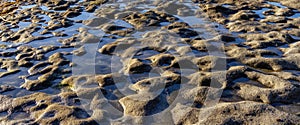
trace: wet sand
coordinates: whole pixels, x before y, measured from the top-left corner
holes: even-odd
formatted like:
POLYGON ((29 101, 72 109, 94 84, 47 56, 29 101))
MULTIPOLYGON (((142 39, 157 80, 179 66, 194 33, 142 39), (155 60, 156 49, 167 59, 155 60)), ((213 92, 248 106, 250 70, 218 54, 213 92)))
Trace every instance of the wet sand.
POLYGON ((0 8, 0 106, 0 124, 70 124, 74 125, 109 124, 250 124, 300 124, 300 118, 300 4, 295 0, 280 1, 276 0, 199 0, 164 1, 160 0, 131 1, 121 0, 108 1, 104 0, 86 1, 76 0, 70 1, 58 0, 40 1, 22 1, 0 8))

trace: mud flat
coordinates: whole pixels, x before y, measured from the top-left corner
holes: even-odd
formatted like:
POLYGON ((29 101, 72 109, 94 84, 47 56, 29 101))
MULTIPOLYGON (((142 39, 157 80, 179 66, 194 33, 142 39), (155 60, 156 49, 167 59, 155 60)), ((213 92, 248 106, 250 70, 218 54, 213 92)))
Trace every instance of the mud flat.
POLYGON ((300 118, 300 16, 300 7, 296 0, 279 1, 275 0, 208 0, 174 1, 152 0, 142 1, 108 0, 78 1, 53 0, 47 1, 22 1, 1 8, 0 33, 0 124, 73 124, 77 125, 108 124, 243 124, 300 124, 300 118))

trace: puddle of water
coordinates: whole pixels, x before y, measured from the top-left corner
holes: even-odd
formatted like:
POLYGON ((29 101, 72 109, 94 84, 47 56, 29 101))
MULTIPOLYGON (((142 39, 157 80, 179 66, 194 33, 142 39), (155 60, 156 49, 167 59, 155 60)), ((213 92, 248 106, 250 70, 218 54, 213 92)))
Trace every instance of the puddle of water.
POLYGON ((37 48, 41 46, 50 45, 52 45, 61 46, 62 44, 56 40, 58 40, 58 38, 52 37, 47 39, 41 40, 39 40, 33 41, 29 43, 27 43, 27 45, 37 48))
POLYGON ((172 23, 166 22, 161 22, 160 25, 162 26, 166 26, 172 23))
POLYGON ((292 73, 297 76, 300 76, 300 71, 294 70, 287 70, 287 71, 292 73))
POLYGON ((263 12, 271 9, 268 8, 263 8, 259 10, 251 10, 254 12, 258 15, 259 15, 260 18, 265 18, 265 14, 264 16, 263 12))
POLYGON ((208 55, 208 53, 204 52, 199 52, 199 50, 195 50, 193 49, 191 53, 187 53, 187 54, 192 55, 196 57, 202 57, 208 55))
POLYGON ((130 28, 134 28, 132 25, 122 20, 115 20, 114 23, 119 26, 130 28))
POLYGON ((198 4, 195 4, 191 1, 183 1, 185 2, 181 1, 177 4, 183 4, 187 7, 188 7, 194 11, 196 11, 196 10, 200 8, 196 5, 198 4))
POLYGON ((136 10, 140 10, 141 14, 142 13, 149 11, 151 9, 155 8, 155 6, 151 4, 154 3, 150 1, 150 0, 146 2, 148 3, 134 3, 127 1, 122 0, 118 0, 116 3, 112 3, 103 5, 103 6, 107 7, 111 6, 116 7, 121 11, 127 10, 128 9, 132 9, 128 7, 132 7, 133 4, 135 9, 136 10))
POLYGON ((86 28, 88 27, 84 25, 79 23, 74 23, 72 26, 59 28, 53 31, 54 32, 61 32, 68 35, 69 36, 73 36, 74 34, 78 34, 78 29, 82 27, 86 28))
POLYGON ((154 50, 146 50, 144 51, 139 52, 133 57, 137 57, 143 59, 144 59, 148 58, 157 54, 161 54, 160 53, 154 50))
MULTIPOLYGON (((268 50, 269 50, 276 53, 277 55, 281 56, 283 53, 276 47, 268 47, 263 49, 268 50)), ((269 57, 279 57, 275 55, 273 56, 266 56, 269 57)))
POLYGON ((202 24, 205 22, 199 18, 193 16, 181 17, 179 15, 179 17, 183 22, 187 22, 190 26, 201 24, 202 24))
POLYGON ((45 11, 49 11, 48 7, 44 6, 40 6, 41 9, 45 11))
POLYGON ((272 25, 276 25, 276 23, 272 22, 266 22, 267 24, 272 25))
POLYGON ((75 20, 87 20, 91 19, 95 17, 93 13, 84 12, 80 12, 82 13, 78 16, 71 18, 68 19, 75 20))
POLYGON ((3 45, 10 45, 12 43, 4 42, 0 41, 0 44, 3 45))
POLYGON ((2 118, 8 115, 8 113, 6 112, 0 112, 0 118, 2 118))
POLYGON ((41 19, 46 21, 39 24, 42 24, 42 26, 47 26, 47 24, 45 24, 51 20, 51 18, 49 16, 45 15, 40 15, 38 16, 43 18, 41 19))
POLYGON ((234 6, 227 4, 223 4, 222 7, 229 8, 234 6))
POLYGON ((94 35, 99 37, 103 37, 105 33, 101 30, 95 30, 91 29, 89 30, 88 31, 88 32, 94 35))
POLYGON ((125 10, 125 9, 127 5, 123 3, 120 3, 119 5, 118 3, 120 10, 125 10))
POLYGON ((154 9, 155 7, 156 6, 146 5, 141 5, 143 6, 139 6, 135 8, 143 10, 142 13, 146 12, 151 9, 154 9))
POLYGON ((293 39, 300 40, 300 37, 292 35, 290 35, 293 39))
MULTIPOLYGON (((41 36, 40 31, 41 33, 44 29, 45 28, 40 28, 40 29, 32 33, 33 36, 41 36)), ((53 35, 50 34, 46 34, 42 36, 49 37, 53 35)))
POLYGON ((6 70, 5 69, 1 69, 0 67, 0 72, 6 72, 6 70))
POLYGON ((11 28, 10 30, 14 32, 16 32, 21 29, 18 28, 11 28))
POLYGON ((32 23, 30 22, 22 22, 22 21, 18 23, 19 29, 22 29, 27 27, 32 23))
POLYGON ((13 98, 26 96, 31 94, 35 92, 31 91, 28 91, 24 89, 20 89, 20 87, 18 86, 14 87, 17 88, 15 90, 6 92, 1 94, 6 95, 8 95, 12 97, 13 98))
MULTIPOLYGON (((42 90, 37 91, 39 92, 46 93, 46 94, 55 95, 60 93, 61 91, 61 90, 54 88, 49 87, 49 88, 42 90)), ((57 82, 60 83, 58 81, 54 81, 52 82, 57 82)))
POLYGON ((267 3, 281 8, 287 8, 287 7, 278 2, 273 2, 267 1, 267 3))
MULTIPOLYGON (((61 52, 71 52, 75 49, 73 48, 61 48, 54 51, 51 51, 45 54, 45 55, 43 56, 48 57, 54 54, 54 53, 61 52)), ((65 57, 65 56, 64 55, 64 57, 65 57)))
POLYGON ((201 25, 207 23, 201 18, 199 18, 191 16, 186 16, 188 17, 177 17, 179 18, 183 21, 187 23, 196 31, 200 33, 204 33, 199 35, 202 36, 200 37, 207 39, 209 39, 215 37, 215 35, 209 31, 207 31, 208 29, 203 28, 205 27, 195 27, 193 26, 201 25))
POLYGON ((298 12, 293 15, 288 18, 299 18, 300 16, 300 12, 298 12))
POLYGON ((22 75, 26 75, 27 73, 27 71, 23 70, 25 71, 22 71, 18 73, 13 74, 5 76, 1 78, 0 77, 0 81, 5 81, 5 83, 0 83, 0 85, 10 85, 15 87, 19 87, 24 81, 24 80, 17 78, 22 75))
POLYGON ((29 9, 34 7, 38 5, 33 4, 35 5, 31 5, 21 6, 22 9, 29 9))

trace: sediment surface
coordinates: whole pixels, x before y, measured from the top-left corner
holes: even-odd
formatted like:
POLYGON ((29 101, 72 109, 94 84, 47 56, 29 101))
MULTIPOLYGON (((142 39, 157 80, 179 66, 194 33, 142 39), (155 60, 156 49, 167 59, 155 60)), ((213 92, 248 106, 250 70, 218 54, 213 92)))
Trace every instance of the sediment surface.
POLYGON ((96 124, 197 124, 278 124, 291 125, 300 123, 300 4, 298 0, 191 0, 172 1, 154 0, 137 1, 115 0, 74 0, 70 1, 60 0, 44 0, 30 1, 21 0, 17 3, 9 2, 1 2, 0 14, 0 124, 55 124, 89 125, 96 124))

